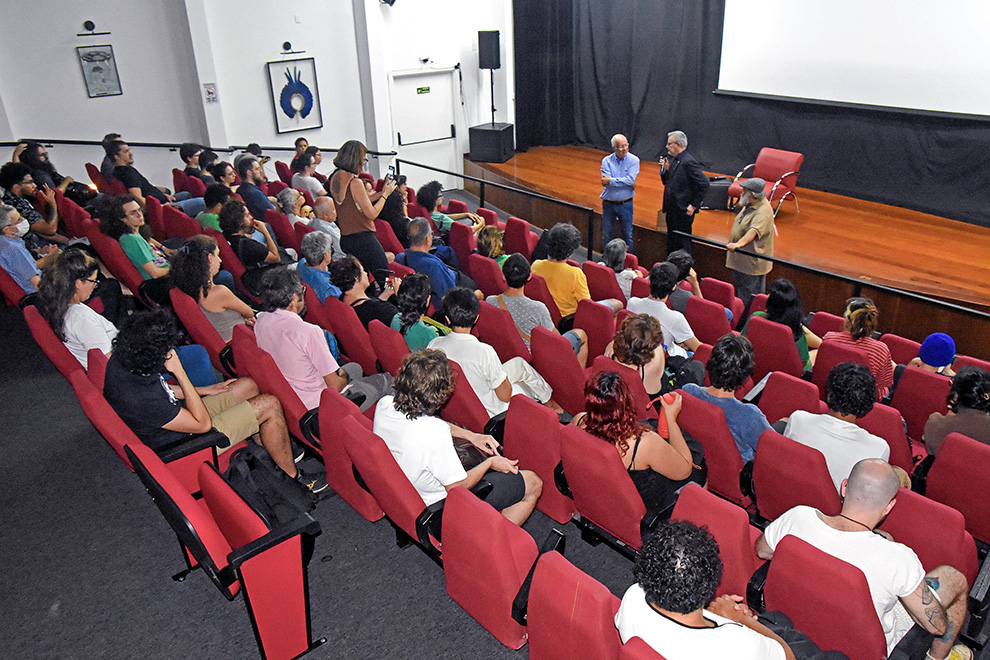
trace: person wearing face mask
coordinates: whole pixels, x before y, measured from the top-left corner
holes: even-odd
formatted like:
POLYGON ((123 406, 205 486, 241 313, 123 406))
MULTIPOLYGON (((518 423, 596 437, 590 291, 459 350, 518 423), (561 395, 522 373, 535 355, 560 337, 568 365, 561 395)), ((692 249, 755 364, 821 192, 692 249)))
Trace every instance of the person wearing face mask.
POLYGON ((765 292, 767 274, 772 268, 772 262, 737 252, 741 248, 760 255, 773 256, 773 242, 775 233, 773 211, 764 193, 765 180, 753 177, 741 183, 744 190, 739 201, 740 210, 734 220, 727 245, 726 266, 732 271, 737 296, 745 303, 747 312, 754 295, 765 292))
POLYGON ((40 249, 41 258, 35 259, 25 246, 23 239, 30 229, 29 222, 21 217, 18 211, 12 206, 0 203, 0 267, 7 272, 26 293, 36 293, 41 274, 41 269, 56 258, 59 253, 57 246, 49 245, 40 249))

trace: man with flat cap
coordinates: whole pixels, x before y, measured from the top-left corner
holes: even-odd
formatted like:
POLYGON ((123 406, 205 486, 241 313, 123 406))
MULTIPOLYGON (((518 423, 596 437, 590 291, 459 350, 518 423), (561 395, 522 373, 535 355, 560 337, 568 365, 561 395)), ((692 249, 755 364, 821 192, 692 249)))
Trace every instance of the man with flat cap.
POLYGON ((772 268, 772 262, 739 252, 740 248, 761 255, 773 256, 773 242, 775 233, 773 212, 770 204, 765 195, 765 180, 753 177, 742 182, 743 192, 739 200, 740 210, 733 222, 727 246, 726 265, 733 273, 737 296, 745 303, 747 312, 754 295, 765 292, 766 284, 766 275, 772 268))

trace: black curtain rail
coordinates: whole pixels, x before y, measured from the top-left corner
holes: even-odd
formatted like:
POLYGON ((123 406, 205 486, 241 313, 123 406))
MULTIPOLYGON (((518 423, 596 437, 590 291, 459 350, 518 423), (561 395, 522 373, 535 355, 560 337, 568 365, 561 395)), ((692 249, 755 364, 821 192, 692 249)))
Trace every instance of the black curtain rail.
MULTIPOLYGON (((857 287, 866 287, 917 300, 922 302, 973 315, 990 321, 990 313, 984 312, 946 301, 916 293, 868 281, 819 269, 802 264, 770 256, 762 255, 746 250, 737 250, 737 253, 781 264, 819 275, 834 278, 857 287)), ((690 239, 694 242, 718 248, 727 250, 726 244, 718 241, 697 236, 677 230, 671 232, 690 239)))

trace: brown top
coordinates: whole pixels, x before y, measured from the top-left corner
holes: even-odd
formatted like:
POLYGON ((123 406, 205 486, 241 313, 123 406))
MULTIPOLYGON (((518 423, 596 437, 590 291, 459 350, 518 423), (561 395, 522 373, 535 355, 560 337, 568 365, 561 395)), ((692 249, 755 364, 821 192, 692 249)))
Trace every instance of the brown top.
MULTIPOLYGON (((351 178, 346 182, 343 202, 337 202, 336 197, 332 197, 336 206, 337 222, 342 236, 368 231, 375 232, 374 218, 366 216, 356 203, 351 192, 350 184, 358 178, 351 173, 351 178)), ((339 176, 344 177, 348 173, 342 172, 339 176)))
POLYGON ((926 424, 923 437, 927 451, 933 455, 937 454, 946 436, 954 431, 983 443, 990 445, 990 415, 970 408, 959 407, 958 413, 943 415, 939 413, 933 413, 926 424))

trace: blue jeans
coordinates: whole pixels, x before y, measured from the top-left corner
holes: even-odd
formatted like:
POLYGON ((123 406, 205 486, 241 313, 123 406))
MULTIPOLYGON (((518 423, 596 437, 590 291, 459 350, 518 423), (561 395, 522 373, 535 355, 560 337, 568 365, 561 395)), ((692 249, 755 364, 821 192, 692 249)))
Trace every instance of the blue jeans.
POLYGON ((618 220, 621 236, 627 245, 628 252, 633 253, 632 223, 633 219, 633 200, 631 199, 620 205, 606 200, 602 200, 603 243, 602 247, 615 236, 615 221, 618 220))
POLYGON ((202 197, 193 197, 187 192, 181 192, 174 195, 176 200, 174 205, 191 217, 195 218, 199 213, 205 210, 205 203, 202 197))

